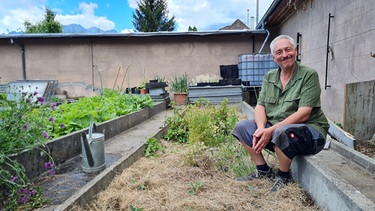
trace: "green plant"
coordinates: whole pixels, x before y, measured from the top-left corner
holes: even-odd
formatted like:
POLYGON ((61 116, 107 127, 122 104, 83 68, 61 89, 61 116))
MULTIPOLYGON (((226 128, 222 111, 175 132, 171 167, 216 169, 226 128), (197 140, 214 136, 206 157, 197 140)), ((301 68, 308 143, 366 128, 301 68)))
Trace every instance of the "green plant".
POLYGON ((180 93, 187 93, 188 91, 188 77, 186 73, 185 73, 181 75, 179 75, 175 74, 170 80, 170 87, 173 92, 180 93))
POLYGON ((228 106, 228 101, 229 100, 225 99, 220 106, 212 106, 207 100, 202 99, 199 101, 195 102, 195 104, 191 104, 186 112, 185 117, 188 123, 189 127, 189 143, 202 142, 207 146, 211 147, 215 147, 226 140, 226 138, 230 133, 234 125, 238 120, 235 114, 235 109, 228 106))
POLYGON ((126 95, 110 89, 104 89, 101 95, 88 98, 82 98, 74 103, 64 103, 58 107, 56 103, 46 103, 43 97, 39 97, 37 90, 30 94, 18 93, 14 94, 16 100, 8 100, 4 97, 0 98, 0 103, 2 107, 0 111, 0 191, 1 189, 0 199, 3 203, 0 206, 0 210, 4 205, 8 210, 36 208, 46 203, 43 199, 40 189, 29 182, 25 174, 25 169, 17 162, 9 159, 8 155, 32 148, 40 148, 49 159, 45 164, 46 171, 50 174, 54 173, 54 165, 45 144, 49 140, 87 127, 93 121, 98 123, 148 107, 152 107, 154 103, 150 96, 126 95))
POLYGON ((152 138, 148 138, 146 144, 145 156, 148 157, 155 156, 157 151, 162 149, 163 147, 160 142, 160 140, 153 137, 152 138))
POLYGON ((137 88, 142 89, 146 89, 147 80, 143 80, 142 82, 141 80, 139 87, 137 88))
POLYGON ((195 181, 195 182, 190 184, 191 186, 191 190, 189 192, 190 195, 195 195, 199 192, 197 191, 204 185, 199 181, 195 181))
MULTIPOLYGON (((16 161, 9 158, 8 155, 14 153, 39 146, 43 147, 48 140, 48 134, 45 126, 51 124, 50 119, 51 107, 45 103, 43 98, 37 96, 36 90, 33 94, 21 93, 18 98, 14 95, 14 100, 7 100, 3 97, 1 101, 2 109, 0 113, 0 184, 1 190, 0 201, 4 201, 0 208, 4 205, 7 210, 37 208, 43 206, 46 202, 42 196, 40 188, 34 186, 27 178, 24 167, 16 161), (40 118, 35 118, 36 115, 40 118)), ((51 161, 48 170, 52 170, 53 162, 48 152, 44 150, 43 153, 47 155, 51 161)))
POLYGON ((133 211, 141 211, 145 209, 143 208, 136 208, 132 205, 130 205, 130 210, 133 211))
POLYGON ((184 117, 185 107, 179 108, 177 108, 175 104, 172 103, 172 115, 166 118, 165 123, 165 124, 170 126, 169 127, 167 133, 164 137, 164 138, 168 140, 172 140, 176 141, 180 143, 184 143, 188 142, 188 138, 189 134, 187 121, 184 117))

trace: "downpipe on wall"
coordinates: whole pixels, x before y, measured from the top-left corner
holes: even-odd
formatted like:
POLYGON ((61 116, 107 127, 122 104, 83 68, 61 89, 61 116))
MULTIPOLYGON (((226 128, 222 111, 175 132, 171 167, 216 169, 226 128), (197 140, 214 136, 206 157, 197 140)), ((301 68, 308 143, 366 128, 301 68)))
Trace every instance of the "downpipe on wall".
POLYGON ((22 62, 22 66, 23 80, 27 80, 26 75, 26 70, 25 55, 25 49, 23 44, 20 44, 16 42, 15 43, 12 37, 10 40, 11 45, 12 44, 14 44, 20 47, 21 51, 22 62))

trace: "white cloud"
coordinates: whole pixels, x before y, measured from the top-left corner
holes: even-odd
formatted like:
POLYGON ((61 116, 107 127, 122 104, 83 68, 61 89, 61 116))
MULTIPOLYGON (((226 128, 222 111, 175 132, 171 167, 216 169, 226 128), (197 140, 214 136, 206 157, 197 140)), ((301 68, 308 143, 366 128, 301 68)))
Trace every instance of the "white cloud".
MULTIPOLYGON (((198 31, 213 30, 218 30, 218 29, 231 24, 238 18, 246 24, 249 22, 247 9, 249 9, 249 16, 256 16, 256 0, 234 0, 230 1, 226 0, 188 0, 190 1, 182 0, 167 0, 168 3, 169 17, 175 16, 178 27, 177 31, 187 31, 189 26, 193 26, 197 27, 198 31)), ((273 1, 274 0, 259 0, 259 20, 273 1)), ((128 4, 134 9, 137 8, 137 0, 128 0, 128 4)))
POLYGON ((21 8, 18 4, 14 4, 9 1, 4 2, 5 4, 1 0, 0 5, 0 34, 5 33, 5 34, 12 31, 24 31, 24 27, 23 24, 26 20, 32 22, 32 23, 40 21, 44 17, 45 9, 43 5, 43 2, 39 1, 32 5, 26 3, 29 1, 25 1, 25 3, 21 8), (38 4, 40 6, 34 6, 38 4))
POLYGON ((56 20, 58 20, 61 24, 66 25, 73 24, 79 24, 84 27, 86 28, 97 27, 103 30, 111 30, 115 28, 115 23, 102 16, 95 16, 94 12, 98 7, 98 5, 94 3, 86 3, 84 2, 79 4, 79 9, 82 13, 81 14, 69 15, 63 15, 57 14, 56 16, 56 20))

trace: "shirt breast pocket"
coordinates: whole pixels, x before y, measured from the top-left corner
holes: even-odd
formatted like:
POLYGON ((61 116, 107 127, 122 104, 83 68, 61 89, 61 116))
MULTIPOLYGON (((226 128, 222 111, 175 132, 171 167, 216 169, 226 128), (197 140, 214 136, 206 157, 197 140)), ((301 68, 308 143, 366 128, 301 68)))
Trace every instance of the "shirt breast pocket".
POLYGON ((287 96, 289 97, 285 98, 284 102, 284 106, 285 106, 287 110, 291 111, 296 110, 299 108, 299 104, 300 98, 299 96, 295 96, 291 95, 293 96, 287 96))

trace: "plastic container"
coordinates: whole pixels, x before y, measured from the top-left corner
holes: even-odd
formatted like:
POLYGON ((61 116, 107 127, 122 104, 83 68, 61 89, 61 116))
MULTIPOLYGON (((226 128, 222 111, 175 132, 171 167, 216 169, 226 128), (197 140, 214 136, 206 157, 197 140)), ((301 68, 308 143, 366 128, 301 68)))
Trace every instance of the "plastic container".
POLYGON ((273 69, 279 68, 278 67, 277 63, 274 62, 271 54, 267 53, 255 53, 253 54, 249 53, 247 54, 243 54, 239 55, 238 60, 238 66, 239 78, 244 82, 249 82, 245 84, 249 84, 251 86, 261 86, 262 84, 263 78, 266 73, 273 69))
POLYGON ((237 79, 239 76, 238 65, 234 64, 235 65, 220 65, 220 74, 223 79, 237 79))

